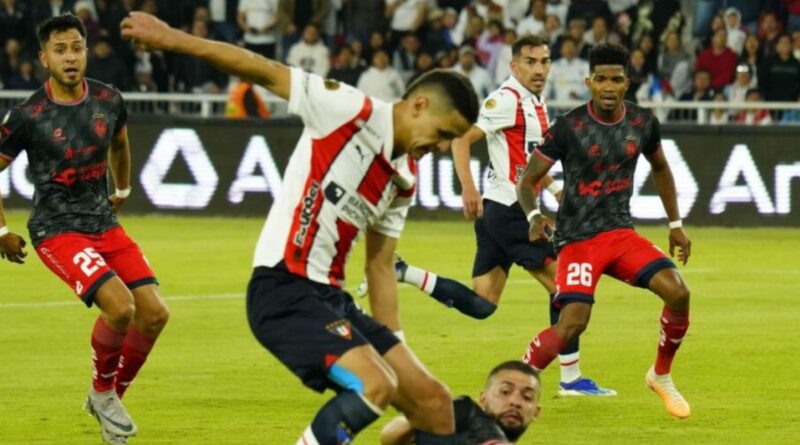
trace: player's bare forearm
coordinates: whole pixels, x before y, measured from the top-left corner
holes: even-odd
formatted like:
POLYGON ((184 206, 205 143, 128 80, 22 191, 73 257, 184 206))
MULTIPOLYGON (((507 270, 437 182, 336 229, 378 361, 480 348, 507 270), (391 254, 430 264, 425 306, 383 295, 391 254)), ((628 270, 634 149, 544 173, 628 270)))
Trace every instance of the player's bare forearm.
POLYGON ((175 28, 171 28, 167 24, 153 16, 142 12, 133 12, 121 23, 122 37, 140 41, 149 47, 187 55, 201 59, 223 71, 263 86, 278 96, 288 100, 291 86, 289 68, 281 63, 263 57, 245 49, 225 43, 193 36, 175 28))
POLYGON ((456 172, 463 189, 468 188, 475 188, 475 182, 470 168, 471 158, 471 145, 485 137, 483 131, 476 126, 472 126, 468 132, 461 137, 454 139, 452 145, 452 153, 456 172))
POLYGON ((122 190, 130 188, 130 181, 131 161, 129 140, 127 134, 127 129, 122 129, 112 140, 109 151, 109 163, 115 187, 122 190))
POLYGON ((397 245, 397 240, 368 229, 366 237, 366 274, 369 287, 369 297, 372 315, 374 319, 383 324, 393 331, 397 331, 401 329, 399 314, 396 273, 395 273, 393 256, 397 245))
POLYGON ((545 176, 550 169, 552 164, 544 161, 535 155, 531 156, 521 177, 518 181, 516 187, 517 197, 521 207, 526 215, 533 210, 538 208, 537 203, 536 186, 545 176))
POLYGON ((669 221, 675 221, 680 219, 679 209, 677 202, 677 194, 673 175, 662 149, 658 149, 655 153, 648 157, 652 167, 652 176, 657 192, 660 197, 669 221))

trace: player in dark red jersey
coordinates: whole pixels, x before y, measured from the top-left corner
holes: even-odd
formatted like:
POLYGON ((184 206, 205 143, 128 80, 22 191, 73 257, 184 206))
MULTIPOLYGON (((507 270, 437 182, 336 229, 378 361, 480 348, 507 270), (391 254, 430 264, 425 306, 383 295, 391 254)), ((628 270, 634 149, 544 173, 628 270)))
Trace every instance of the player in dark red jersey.
MULTIPOLYGON (((530 425, 538 419, 541 409, 539 402, 541 394, 541 383, 537 372, 521 361, 507 361, 496 366, 489 374, 485 386, 477 402, 466 396, 459 397, 453 401, 456 423, 456 431, 462 435, 461 445, 509 445, 517 442, 522 436, 530 425)), ((381 434, 381 444, 386 445, 405 445, 413 443, 410 425, 404 417, 398 417, 384 427, 381 434)))
POLYGON ((631 284, 650 289, 665 302, 661 317, 661 333, 655 365, 646 373, 646 384, 663 399, 666 410, 675 417, 687 418, 691 408, 672 383, 670 371, 672 360, 683 339, 689 324, 689 291, 673 262, 658 248, 634 231, 629 209, 634 173, 640 153, 651 163, 654 181, 670 222, 669 242, 671 257, 678 247, 678 259, 685 264, 690 256, 691 243, 683 229, 679 213, 673 176, 661 147, 659 123, 653 113, 623 99, 629 85, 627 74, 628 52, 623 47, 600 45, 590 52, 590 76, 586 82, 593 95, 590 102, 561 116, 546 134, 544 144, 534 152, 517 187, 518 199, 530 222, 530 239, 536 240, 550 237, 551 223, 537 208, 535 186, 557 160, 562 162, 564 171, 564 191, 557 217, 554 240, 558 253, 557 289, 556 301, 562 308, 559 323, 541 332, 530 344, 524 360, 538 371, 544 369, 567 343, 584 331, 589 321, 597 282, 604 273, 631 284))
POLYGON ((303 445, 341 445, 351 443, 360 431, 376 421, 390 403, 405 414, 413 426, 416 445, 457 445, 452 400, 446 387, 427 372, 409 348, 386 327, 361 311, 343 288, 345 263, 360 233, 366 233, 367 274, 376 291, 371 296, 373 313, 397 305, 397 288, 392 259, 414 191, 416 159, 433 150, 445 152, 453 138, 465 133, 478 114, 477 95, 466 77, 452 71, 432 70, 411 84, 401 99, 391 104, 368 96, 354 88, 262 57, 236 46, 191 36, 147 14, 134 12, 122 22, 122 35, 150 47, 197 57, 224 71, 260 84, 288 102, 289 112, 302 118, 304 127, 284 174, 286 181, 271 207, 254 254, 254 268, 247 292, 248 322, 256 339, 311 389, 321 392, 332 389, 336 394, 320 408, 296 444, 303 445))
MULTIPOLYGON (((130 153, 126 125, 127 114, 123 98, 115 88, 84 77, 87 61, 86 32, 81 21, 73 15, 63 15, 43 21, 37 31, 41 46, 40 61, 51 74, 45 85, 6 115, 0 128, 0 171, 20 156, 26 156, 35 190, 32 214, 28 223, 29 234, 36 251, 46 266, 67 284, 89 308, 95 303, 101 311, 92 331, 93 381, 85 406, 100 422, 102 438, 110 443, 123 443, 138 430, 119 401, 144 363, 168 318, 168 311, 158 291, 156 278, 136 243, 126 235, 115 215, 130 194, 130 153), (109 168, 117 191, 109 197, 107 175, 109 168)), ((0 207, 0 254, 12 262, 22 263, 25 255, 23 237, 8 231, 0 207)))

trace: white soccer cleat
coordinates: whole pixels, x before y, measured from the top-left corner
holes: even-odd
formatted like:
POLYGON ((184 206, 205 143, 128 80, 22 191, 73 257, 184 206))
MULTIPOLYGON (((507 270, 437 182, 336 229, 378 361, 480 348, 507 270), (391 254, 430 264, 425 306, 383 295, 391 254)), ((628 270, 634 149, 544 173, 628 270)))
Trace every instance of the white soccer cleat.
POLYGON ((692 412, 688 403, 676 388, 671 378, 671 374, 661 375, 656 375, 652 366, 646 374, 646 385, 658 395, 663 401, 666 411, 671 415, 679 419, 685 419, 689 417, 692 412))
POLYGON ((137 432, 137 428, 125 409, 117 395, 113 388, 105 392, 98 392, 93 389, 90 390, 85 403, 84 408, 97 419, 101 426, 103 436, 105 441, 105 433, 112 435, 125 437, 134 436, 137 432))

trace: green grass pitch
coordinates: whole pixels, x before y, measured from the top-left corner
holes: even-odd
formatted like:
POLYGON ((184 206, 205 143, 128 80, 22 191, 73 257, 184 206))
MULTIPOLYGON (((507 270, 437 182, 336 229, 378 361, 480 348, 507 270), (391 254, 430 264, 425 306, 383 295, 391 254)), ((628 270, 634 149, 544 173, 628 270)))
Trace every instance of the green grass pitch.
MULTIPOLYGON (((655 356, 661 305, 655 296, 604 277, 600 284, 593 319, 582 340, 583 372, 619 392, 617 397, 598 400, 554 398, 558 375, 555 367, 544 373, 543 414, 520 444, 800 444, 800 357, 800 229, 732 229, 687 227, 695 247, 689 266, 680 268, 693 292, 691 329, 675 362, 673 376, 694 410, 687 422, 669 419, 657 397, 644 387, 644 374, 655 356)), ((123 224, 142 247, 159 277, 173 316, 153 354, 125 400, 141 431, 131 444, 293 444, 326 397, 308 391, 255 341, 245 321, 244 290, 249 276, 252 252, 264 219, 167 218, 123 216, 123 224)), ((86 310, 32 252, 25 266, 0 263, 0 444, 100 444, 97 423, 80 409, 90 382, 89 332, 97 310, 86 310)), ((488 369, 501 360, 520 357, 530 338, 547 324, 546 294, 526 273, 514 268, 497 314, 485 321, 474 321, 443 307, 407 285, 399 287, 403 321, 409 343, 432 372, 446 382, 455 394, 478 394, 488 369)), ((468 281, 475 247, 469 222, 410 222, 400 243, 400 251, 409 262, 461 280, 468 281)), ((358 246, 349 263, 348 274, 351 290, 361 281, 364 245, 358 246)), ((357 443, 375 445, 379 429, 394 411, 359 436, 357 443)), ((664 248, 668 230, 651 226, 640 230, 664 248)), ((9 211, 9 225, 18 231, 23 228, 27 215, 9 211)))

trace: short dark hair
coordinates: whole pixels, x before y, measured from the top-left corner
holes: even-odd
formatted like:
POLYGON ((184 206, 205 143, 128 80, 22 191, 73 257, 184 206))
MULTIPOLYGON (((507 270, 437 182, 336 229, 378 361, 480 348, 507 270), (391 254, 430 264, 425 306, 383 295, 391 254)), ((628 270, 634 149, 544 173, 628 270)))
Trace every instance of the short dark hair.
POLYGON ((83 22, 76 16, 70 13, 66 13, 61 15, 50 18, 40 23, 37 27, 37 35, 41 48, 43 48, 50 38, 53 33, 66 31, 72 29, 76 29, 84 40, 87 34, 83 22))
POLYGON ((491 370, 487 378, 487 382, 491 380, 497 373, 504 371, 515 371, 534 377, 537 382, 541 385, 541 382, 539 372, 532 368, 524 362, 517 360, 511 360, 499 364, 491 370))
POLYGON ((538 35, 526 35, 521 37, 513 43, 512 48, 512 57, 518 57, 520 54, 523 47, 529 46, 536 47, 549 45, 548 40, 544 36, 538 35))
POLYGON ((625 73, 627 74, 630 55, 627 49, 619 45, 605 44, 600 44, 592 48, 589 54, 590 72, 593 73, 596 67, 602 65, 621 65, 625 73))
POLYGON ((459 73, 453 71, 440 69, 434 69, 422 75, 409 86, 402 98, 406 99, 414 92, 419 89, 429 87, 437 88, 448 101, 452 107, 456 109, 468 122, 473 123, 477 120, 479 109, 479 102, 475 91, 469 79, 465 76, 459 73))

